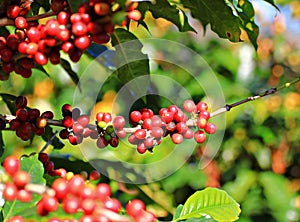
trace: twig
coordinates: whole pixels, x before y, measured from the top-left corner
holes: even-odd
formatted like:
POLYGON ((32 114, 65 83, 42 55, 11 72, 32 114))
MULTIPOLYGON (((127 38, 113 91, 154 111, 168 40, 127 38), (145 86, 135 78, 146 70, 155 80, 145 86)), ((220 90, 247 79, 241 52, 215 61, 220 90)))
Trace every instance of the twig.
POLYGON ((247 98, 231 104, 227 104, 223 107, 216 110, 217 111, 212 112, 210 116, 212 117, 229 111, 233 108, 235 107, 243 104, 266 96, 271 95, 281 90, 289 87, 295 84, 300 81, 300 77, 297 77, 297 78, 290 82, 288 82, 278 87, 274 87, 267 90, 261 93, 247 98))

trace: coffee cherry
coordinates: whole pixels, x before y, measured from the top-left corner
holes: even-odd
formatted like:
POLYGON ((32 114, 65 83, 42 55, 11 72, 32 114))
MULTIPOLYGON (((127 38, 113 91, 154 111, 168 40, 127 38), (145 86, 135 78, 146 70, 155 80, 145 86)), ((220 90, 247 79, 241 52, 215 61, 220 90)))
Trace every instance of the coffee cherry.
POLYGON ((105 140, 103 136, 100 136, 97 140, 97 147, 100 148, 104 148, 108 145, 108 141, 105 140))
POLYGON ((214 134, 216 131, 216 125, 212 123, 207 123, 204 129, 208 134, 214 134))
POLYGON ((59 205, 57 199, 55 197, 51 196, 50 196, 46 194, 45 196, 44 194, 41 201, 43 201, 43 206, 46 211, 50 212, 55 211, 57 210, 59 205))
POLYGON ((185 100, 183 104, 183 108, 186 112, 191 113, 195 111, 196 110, 196 106, 193 100, 185 100))
POLYGON ((142 118, 142 114, 138 111, 132 111, 130 114, 130 120, 135 123, 138 123, 142 118))
POLYGON ((61 11, 57 16, 57 20, 59 24, 64 25, 66 25, 68 22, 69 18, 69 14, 67 12, 61 11))
POLYGON ((49 111, 46 111, 42 113, 41 116, 42 117, 48 119, 53 119, 54 115, 53 112, 49 111))
POLYGON ((16 129, 20 128, 21 124, 21 121, 18 119, 14 119, 9 122, 10 128, 12 130, 18 130, 16 129))
POLYGON ((148 150, 144 143, 139 143, 137 147, 137 149, 138 153, 143 154, 148 150))
POLYGON ((41 38, 41 32, 37 29, 39 28, 34 27, 30 27, 26 32, 26 34, 30 42, 34 42, 37 43, 41 38))
POLYGON ((102 201, 106 200, 106 199, 112 195, 112 193, 111 189, 109 185, 105 183, 99 183, 96 187, 95 194, 95 198, 96 198, 102 201))
POLYGON ((104 202, 104 204, 105 208, 106 208, 117 213, 119 213, 121 209, 122 206, 121 205, 120 201, 114 198, 107 198, 104 202))
POLYGON ((1 60, 5 62, 9 62, 11 61, 13 56, 13 52, 12 50, 8 48, 5 48, 1 50, 0 53, 1 60))
POLYGON ((117 147, 119 144, 119 139, 116 137, 112 137, 110 141, 109 142, 110 146, 113 147, 117 147))
POLYGON ((63 209, 66 213, 71 214, 72 214, 76 213, 80 206, 80 200, 75 196, 67 196, 67 197, 63 199, 63 209))
POLYGON ((90 198, 85 198, 81 203, 81 207, 84 213, 84 214, 89 215, 93 213, 96 208, 96 204, 94 199, 90 198))
POLYGON ((16 186, 14 185, 16 184, 10 183, 6 183, 3 190, 3 198, 8 201, 12 201, 16 199, 17 197, 18 190, 16 186))
POLYGON ((67 128, 72 128, 72 127, 74 123, 74 121, 72 117, 71 116, 67 116, 62 120, 62 124, 67 128))
POLYGON ((146 137, 146 130, 144 129, 139 129, 135 131, 134 134, 134 135, 137 139, 142 140, 146 137))
POLYGON ((40 52, 36 52, 34 56, 34 58, 37 64, 40 65, 46 65, 48 63, 48 59, 46 55, 44 53, 40 52))
POLYGON ((24 171, 19 171, 15 173, 13 177, 14 184, 20 189, 24 188, 29 182, 31 178, 29 173, 24 171))
POLYGON ((90 180, 98 180, 101 176, 101 175, 98 171, 94 170, 90 172, 89 177, 90 180))
POLYGON ((19 190, 17 194, 17 199, 21 202, 25 202, 23 203, 27 202, 30 202, 32 199, 32 194, 28 191, 24 189, 20 189, 22 190, 19 190))
POLYGON ((6 158, 3 163, 3 167, 6 173, 7 173, 11 176, 15 175, 14 174, 20 170, 20 162, 18 158, 17 160, 17 158, 13 156, 10 156, 6 158))
POLYGON ((127 13, 129 14, 127 15, 128 19, 136 21, 139 21, 142 17, 142 15, 140 11, 136 10, 133 10, 127 13))
POLYGON ((8 7, 6 11, 8 17, 12 19, 16 18, 19 14, 21 10, 19 6, 17 5, 12 5, 8 6, 8 7))
POLYGON ((208 105, 204 102, 199 102, 196 106, 196 110, 199 112, 207 111, 208 109, 208 105))
POLYGON ((171 138, 173 143, 176 144, 181 144, 183 141, 183 135, 178 133, 174 133, 171 138))
POLYGON ((82 36, 87 34, 88 30, 88 29, 85 23, 84 23, 80 21, 77 22, 72 25, 72 33, 76 36, 82 36))
POLYGON ((194 137, 194 131, 191 129, 189 127, 185 133, 183 133, 183 137, 186 139, 190 139, 194 137))
POLYGON ((98 2, 100 3, 96 3, 94 6, 94 10, 96 14, 100 16, 104 16, 108 14, 110 10, 110 5, 104 2, 98 2))
POLYGON ((60 200, 64 199, 67 194, 68 194, 69 190, 67 182, 64 178, 57 178, 57 180, 56 178, 52 184, 52 188, 55 192, 55 197, 59 199, 60 200))
POLYGON ((10 218, 9 217, 8 222, 24 222, 24 219, 20 216, 14 216, 10 218))
POLYGON ((162 137, 164 132, 162 128, 160 127, 155 127, 151 128, 151 130, 150 135, 155 138, 159 138, 162 137))
POLYGON ((140 212, 146 210, 146 206, 145 206, 144 202, 138 199, 134 199, 132 200, 131 200, 127 203, 125 209, 126 207, 126 213, 131 216, 133 217, 137 216, 140 212))
POLYGON ((79 49, 82 50, 84 50, 88 48, 91 43, 91 41, 89 37, 87 36, 83 36, 76 38, 74 41, 75 46, 79 49))
POLYGON ((206 126, 207 122, 207 120, 203 117, 199 117, 197 121, 197 126, 200 128, 204 128, 206 126))
POLYGON ((202 143, 206 141, 206 137, 205 133, 201 130, 198 130, 198 131, 194 133, 194 138, 197 143, 202 143))
POLYGON ((47 153, 39 153, 38 155, 38 159, 44 164, 48 162, 49 161, 49 157, 47 153))
POLYGON ((15 24, 16 28, 21 29, 26 29, 28 26, 28 24, 25 18, 23 17, 17 17, 15 20, 15 24))

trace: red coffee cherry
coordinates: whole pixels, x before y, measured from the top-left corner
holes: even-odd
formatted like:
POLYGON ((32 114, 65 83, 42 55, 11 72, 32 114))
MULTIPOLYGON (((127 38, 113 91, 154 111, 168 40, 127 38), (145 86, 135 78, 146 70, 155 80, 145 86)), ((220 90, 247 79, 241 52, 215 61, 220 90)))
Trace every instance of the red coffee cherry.
POLYGON ((28 24, 25 18, 23 17, 17 17, 15 20, 15 24, 16 28, 21 29, 26 29, 28 26, 28 24))
POLYGON ((14 184, 20 189, 24 188, 30 181, 31 178, 29 173, 24 171, 19 171, 15 173, 13 177, 14 184))
POLYGON ((10 156, 6 158, 3 163, 3 167, 6 173, 7 173, 11 176, 15 175, 14 174, 20 170, 20 162, 18 158, 17 160, 17 158, 13 156, 10 156))
POLYGON ((131 200, 127 203, 125 209, 126 207, 126 213, 131 216, 133 217, 137 216, 140 212, 146 210, 146 206, 145 206, 144 202, 138 199, 134 199, 132 200, 131 200))
POLYGON ((16 185, 12 183, 8 183, 6 184, 5 185, 3 191, 3 198, 8 201, 12 201, 16 199, 17 197, 18 190, 16 186, 14 186, 16 185))

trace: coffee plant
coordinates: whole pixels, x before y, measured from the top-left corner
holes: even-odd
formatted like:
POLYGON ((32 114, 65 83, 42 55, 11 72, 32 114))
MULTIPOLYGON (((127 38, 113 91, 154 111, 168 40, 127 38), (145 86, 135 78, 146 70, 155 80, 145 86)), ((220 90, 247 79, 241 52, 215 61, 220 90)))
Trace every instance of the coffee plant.
MULTIPOLYGON (((189 60, 201 63, 187 51, 176 51, 177 46, 163 42, 157 46, 155 39, 150 46, 145 37, 156 30, 158 36, 165 34, 169 28, 186 35, 190 33, 207 32, 208 26, 216 39, 231 45, 246 44, 259 54, 259 27, 256 23, 254 6, 251 1, 195 0, 172 1, 168 0, 147 1, 121 0, 0 0, 0 81, 1 86, 0 139, 0 152, 2 164, 0 168, 0 197, 1 221, 15 222, 20 221, 47 221, 51 222, 68 221, 93 222, 99 221, 235 221, 239 219, 241 210, 237 200, 245 203, 224 180, 224 189, 222 189, 221 168, 212 157, 216 154, 213 142, 223 138, 224 128, 219 117, 237 106, 271 95, 290 87, 298 88, 299 76, 286 80, 284 84, 274 84, 267 90, 252 90, 253 95, 244 99, 234 98, 236 102, 220 105, 219 98, 209 98, 219 90, 213 87, 202 93, 200 87, 189 83, 185 77, 187 72, 206 72, 203 67, 197 69, 189 60), (39 97, 49 98, 52 93, 58 99, 63 97, 59 105, 38 107, 34 101, 39 97), (154 67, 159 72, 181 83, 192 96, 182 96, 175 83, 151 73, 154 67), (178 199, 183 185, 190 185, 193 189, 184 192, 185 199, 173 200, 171 196, 178 199), (144 52, 144 47, 159 48, 156 56, 144 52), (159 83, 177 100, 160 94, 159 83), (24 88, 20 94, 11 91, 9 87, 24 88), (155 158, 164 164, 152 166, 155 158), (71 79, 72 84, 66 84, 65 78, 71 79), (181 148, 186 151, 175 151, 175 155, 168 154, 181 148), (44 83, 44 78, 54 80, 44 83), (189 169, 198 164, 197 170, 189 169), (205 166, 199 170, 199 162, 205 166), (211 100, 216 99, 217 108, 211 100), (94 87, 99 87, 95 96, 94 87), (195 151, 188 153, 195 146, 195 151), (91 70, 85 66, 89 63, 91 70), (30 95, 33 89, 35 96, 30 95), (187 162, 189 166, 180 163, 187 162), (90 107, 89 102, 95 103, 90 107), (135 165, 146 166, 140 168, 135 165)), ((255 174, 249 171, 247 177, 231 176, 232 180, 240 180, 247 189, 242 196, 246 196, 247 191, 256 192, 249 186, 254 184, 255 174)), ((274 179, 273 175, 265 174, 258 179, 264 188, 274 179)), ((282 65, 277 65, 274 57, 273 72, 277 73, 277 83, 282 65)), ((265 0, 269 7, 279 12, 279 8, 273 1, 265 0)), ((261 140, 271 140, 256 130, 261 140)), ((245 204, 245 215, 254 209, 245 204)), ((214 84, 215 79, 205 79, 205 83, 214 84)), ((286 216, 278 216, 278 221, 285 221, 286 216)), ((252 168, 262 167, 259 161, 252 168)), ((245 136, 241 130, 235 135, 245 136)), ((229 167, 224 163, 224 173, 229 167)), ((215 49, 214 42, 208 48, 215 49)), ((274 205, 262 207, 274 209, 274 205)), ((195 47, 196 51, 201 52, 200 48, 195 47)), ((189 44, 186 38, 183 43, 189 44)), ((237 181, 235 187, 240 188, 237 181)), ((273 195, 266 192, 267 197, 273 195)), ((200 80, 195 76, 195 82, 200 80)))

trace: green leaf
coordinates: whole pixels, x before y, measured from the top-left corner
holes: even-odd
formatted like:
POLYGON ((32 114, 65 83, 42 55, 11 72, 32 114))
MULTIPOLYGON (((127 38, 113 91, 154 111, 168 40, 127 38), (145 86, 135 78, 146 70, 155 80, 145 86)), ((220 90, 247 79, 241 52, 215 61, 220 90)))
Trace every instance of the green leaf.
POLYGON ((143 4, 147 4, 148 8, 148 9, 152 14, 152 15, 155 19, 159 18, 163 18, 171 22, 176 25, 181 32, 190 31, 195 31, 190 25, 188 22, 188 19, 186 15, 182 10, 178 9, 176 5, 172 5, 166 0, 159 0, 161 1, 156 1, 156 3, 155 4, 147 3, 146 2, 143 4))
POLYGON ((149 76, 150 71, 149 64, 148 56, 141 52, 143 46, 141 42, 137 38, 134 34, 124 29, 119 28, 114 31, 111 37, 112 39, 111 41, 116 50, 115 56, 113 61, 117 69, 112 75, 116 75, 120 81, 124 84, 130 82, 130 90, 134 93, 140 95, 145 95, 145 93, 150 80, 149 76), (139 82, 135 81, 131 81, 141 76, 147 77, 143 79, 143 85, 139 82))
POLYGON ((225 3, 225 1, 221 0, 208 1, 200 0, 182 0, 181 2, 185 8, 190 9, 191 13, 194 18, 199 20, 205 28, 209 23, 213 32, 218 33, 218 36, 222 38, 226 38, 233 42, 237 42, 240 41, 240 37, 241 31, 239 25, 239 19, 233 13, 232 8, 225 3))
POLYGON ((264 189, 264 196, 265 196, 268 208, 271 209, 272 213, 278 221, 287 221, 287 217, 286 216, 290 210, 291 208, 291 203, 296 194, 291 191, 293 190, 287 189, 289 183, 290 183, 288 179, 285 177, 281 175, 276 174, 272 172, 261 172, 258 178, 264 189))
POLYGON ((4 143, 3 138, 2 131, 0 131, 0 156, 1 158, 4 152, 4 143))
POLYGON ((173 216, 173 220, 175 220, 175 219, 179 218, 180 215, 183 208, 183 205, 181 204, 179 205, 178 205, 173 216))
MULTIPOLYGON (((5 204, 3 208, 3 213, 4 219, 7 219, 12 216, 18 215, 22 216, 31 215, 37 211, 35 211, 36 203, 41 199, 40 195, 34 194, 33 195, 32 201, 31 201, 27 203, 23 203, 17 200, 9 202, 5 202, 5 204)), ((31 179, 30 183, 34 184, 38 184, 44 186, 45 184, 45 179, 43 178, 44 170, 43 165, 38 159, 38 155, 34 155, 27 157, 23 156, 20 160, 21 164, 21 170, 29 173, 31 177, 31 179)))
POLYGON ((237 12, 241 20, 241 26, 246 32, 250 41, 255 48, 256 50, 258 46, 257 44, 257 40, 259 32, 259 28, 257 24, 256 24, 254 20, 255 13, 252 3, 247 0, 243 1, 239 1, 239 2, 236 6, 237 12))
POLYGON ((280 10, 275 3, 274 0, 263 0, 265 1, 272 5, 273 6, 279 11, 280 11, 280 10))
POLYGON ((68 61, 65 59, 61 58, 61 63, 60 63, 61 65, 68 74, 74 83, 80 88, 79 83, 79 78, 76 72, 74 71, 73 70, 69 62, 70 61, 68 61))
POLYGON ((52 128, 50 126, 46 126, 45 128, 45 132, 42 136, 42 139, 43 137, 44 141, 49 142, 51 139, 51 144, 54 148, 55 149, 61 149, 65 146, 64 145, 61 141, 57 136, 54 136, 55 133, 54 133, 52 128))
POLYGON ((15 104, 16 96, 10 94, 2 93, 0 95, 1 96, 3 100, 6 104, 12 115, 15 115, 17 109, 15 104))
POLYGON ((193 195, 188 198, 183 207, 179 217, 175 220, 183 220, 191 218, 199 218, 203 217, 208 216, 212 218, 217 221, 233 221, 237 220, 239 215, 241 211, 238 203, 224 191, 220 190, 216 188, 207 188, 203 190, 195 192, 193 195))
POLYGON ((34 1, 33 1, 31 5, 31 9, 34 15, 35 15, 39 14, 39 10, 41 7, 44 8, 44 9, 46 12, 50 10, 50 1, 46 0, 36 0, 34 1))
POLYGON ((47 72, 43 66, 39 65, 36 64, 34 68, 35 69, 39 70, 43 73, 48 77, 50 77, 49 73, 47 72))
POLYGON ((83 3, 87 1, 85 0, 79 0, 73 1, 75 0, 71 1, 73 0, 67 2, 70 4, 72 12, 74 12, 78 11, 79 6, 83 3))

